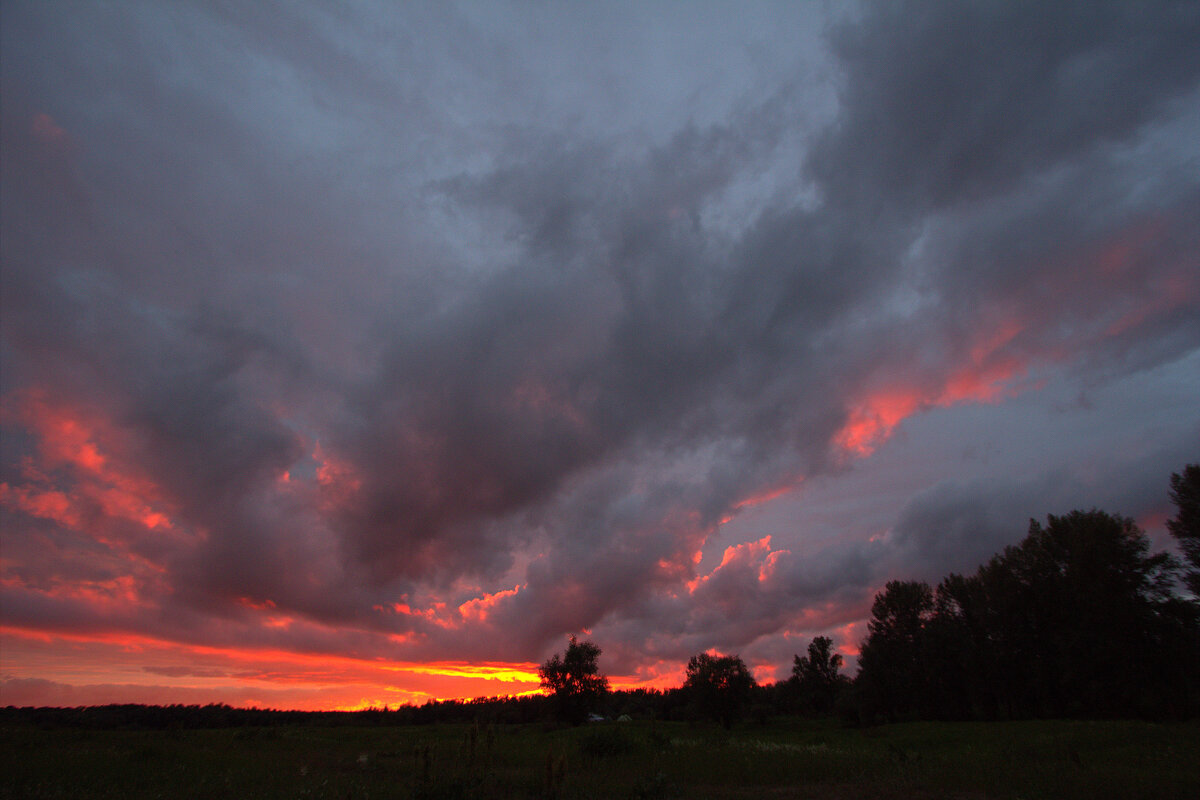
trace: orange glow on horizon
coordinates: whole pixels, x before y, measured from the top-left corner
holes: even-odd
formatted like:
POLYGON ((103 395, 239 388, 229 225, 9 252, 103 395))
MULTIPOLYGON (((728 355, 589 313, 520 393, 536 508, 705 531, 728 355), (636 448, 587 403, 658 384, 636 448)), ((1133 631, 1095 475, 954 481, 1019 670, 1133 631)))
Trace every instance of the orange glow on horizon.
MULTIPOLYGON (((134 702, 154 704, 222 702, 238 707, 293 708, 303 710, 360 710, 448 700, 463 701, 488 697, 519 697, 543 694, 535 663, 433 661, 426 663, 392 661, 382 658, 295 652, 275 648, 192 645, 140 635, 57 633, 0 627, 0 632, 14 647, 23 642, 36 643, 40 653, 61 653, 63 642, 71 642, 71 652, 88 658, 82 674, 72 668, 59 677, 61 670, 37 655, 25 659, 42 664, 37 675, 8 676, 54 680, 71 705, 95 705, 113 702, 134 702)), ((684 662, 662 660, 641 666, 634 674, 608 676, 613 690, 670 690, 684 684, 684 662)), ((771 680, 779 668, 757 660, 752 667, 759 681, 771 680)), ((838 629, 839 640, 852 631, 853 625, 838 629)), ((857 649, 841 646, 839 652, 855 655, 857 649)))
POLYGON ((473 664, 448 662, 417 665, 411 664, 388 668, 411 673, 463 678, 476 678, 484 680, 524 683, 540 683, 536 664, 499 664, 493 663, 473 664))
POLYGON ((115 703, 114 697, 136 697, 131 702, 173 703, 203 696, 202 702, 224 702, 237 706, 301 707, 310 710, 330 710, 424 702, 433 699, 470 699, 478 697, 537 694, 541 692, 537 666, 531 663, 434 661, 426 662, 396 661, 378 657, 296 652, 277 648, 202 645, 176 642, 151 636, 113 632, 101 633, 55 632, 0 626, 0 634, 8 643, 6 650, 29 650, 22 642, 35 646, 41 655, 26 658, 42 665, 32 674, 22 675, 11 670, 6 677, 54 680, 61 672, 63 689, 93 693, 85 704, 115 703), (188 664, 158 672, 144 673, 141 663, 188 664), (87 674, 112 677, 80 679, 77 667, 83 667, 87 674), (88 653, 87 666, 78 660, 81 653, 88 653), (65 652, 77 654, 63 657, 63 643, 70 645, 65 652), (58 654, 47 663, 45 652, 58 654))
MULTIPOLYGON (((171 651, 185 657, 213 657, 241 664, 258 665, 270 663, 290 669, 287 675, 280 671, 264 672, 273 683, 306 683, 330 681, 338 678, 351 679, 362 673, 380 674, 401 672, 422 675, 518 683, 538 682, 535 664, 487 662, 480 663, 391 661, 382 657, 358 657, 332 653, 307 653, 259 646, 227 647, 179 642, 157 637, 113 631, 103 632, 45 631, 0 625, 0 636, 34 640, 49 643, 57 640, 81 644, 99 644, 115 646, 126 652, 141 652, 147 650, 171 651)), ((270 627, 272 619, 279 625, 292 623, 291 618, 271 618, 266 624, 270 627)))

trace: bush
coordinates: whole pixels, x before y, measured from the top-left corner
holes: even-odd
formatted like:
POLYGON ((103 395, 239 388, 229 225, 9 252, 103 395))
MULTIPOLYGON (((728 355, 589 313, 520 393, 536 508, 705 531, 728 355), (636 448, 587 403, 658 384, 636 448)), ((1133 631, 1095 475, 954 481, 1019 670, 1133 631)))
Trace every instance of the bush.
POLYGON ((580 751, 583 756, 598 758, 605 758, 626 755, 641 749, 644 743, 636 739, 625 728, 614 726, 606 726, 588 732, 580 741, 580 751))

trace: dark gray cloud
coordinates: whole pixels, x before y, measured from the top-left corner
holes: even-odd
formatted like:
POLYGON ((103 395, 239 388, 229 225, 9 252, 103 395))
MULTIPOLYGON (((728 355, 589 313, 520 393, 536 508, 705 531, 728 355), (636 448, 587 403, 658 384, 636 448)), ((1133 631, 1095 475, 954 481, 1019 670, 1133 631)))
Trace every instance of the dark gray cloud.
POLYGON ((1059 4, 911 2, 875 5, 867 16, 835 31, 831 39, 845 69, 840 94, 844 106, 838 126, 825 135, 811 164, 832 193, 848 192, 855 201, 916 210, 984 200, 1019 188, 1023 180, 1044 170, 1068 164, 1095 149, 1122 143, 1155 118, 1169 101, 1194 90, 1200 59, 1193 44, 1200 27, 1200 15, 1192 2, 1162 2, 1149 11, 1117 2, 1059 4))
POLYGON ((536 659, 570 630, 591 629, 629 670, 716 645, 776 660, 803 635, 853 624, 887 577, 962 571, 1021 535, 1027 518, 1092 503, 1149 519, 1164 509, 1167 474, 1192 457, 1199 421, 1179 398, 1193 395, 1199 316, 1200 152, 1192 135, 1200 106, 1200 17, 1194 4, 868 4, 859 9, 701 6, 683 20, 674 6, 532 11, 521 8, 312 9, 302 5, 58 7, 23 2, 5 7, 3 31, 3 470, 9 622, 64 631, 114 628, 188 640, 411 658, 536 659), (1149 444, 1101 469, 1084 465, 1137 430, 1149 444), (1172 414, 1137 404, 1147 386, 1172 414))

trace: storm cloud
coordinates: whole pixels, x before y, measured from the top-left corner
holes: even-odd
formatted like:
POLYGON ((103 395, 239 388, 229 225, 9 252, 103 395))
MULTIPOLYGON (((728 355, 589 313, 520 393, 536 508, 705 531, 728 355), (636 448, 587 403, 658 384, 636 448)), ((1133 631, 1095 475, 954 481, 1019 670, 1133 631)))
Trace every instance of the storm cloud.
MULTIPOLYGON (((872 595, 888 579, 967 570, 1022 534, 1029 518, 1095 504, 1161 528, 1169 473, 1198 458, 1200 377, 1200 9, 1193 3, 919 3, 844 5, 603 4, 592 9, 511 4, 373 7, 7 3, 3 14, 2 403, 3 623, 12 634, 177 643, 181 662, 89 678, 80 687, 243 674, 229 664, 192 665, 187 654, 206 647, 415 662, 538 662, 573 632, 590 631, 621 675, 650 680, 702 649, 738 650, 768 672, 813 635, 835 631, 851 649, 872 595)), ((2 669, 13 684, 45 676, 7 657, 2 669)))

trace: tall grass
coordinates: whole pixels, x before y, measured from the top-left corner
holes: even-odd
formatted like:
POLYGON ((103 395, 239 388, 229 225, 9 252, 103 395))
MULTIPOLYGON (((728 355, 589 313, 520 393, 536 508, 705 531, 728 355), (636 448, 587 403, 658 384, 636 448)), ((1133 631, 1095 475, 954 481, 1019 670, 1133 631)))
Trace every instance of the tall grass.
POLYGON ((9 727, 0 730, 0 798, 262 797, 267 798, 554 798, 783 797, 787 796, 895 798, 912 797, 1013 798, 1192 798, 1200 796, 1200 724, 1156 724, 1133 722, 914 723, 859 730, 828 722, 787 720, 726 730, 675 723, 634 722, 548 730, 538 726, 453 725, 357 728, 294 727, 146 732, 9 727))

